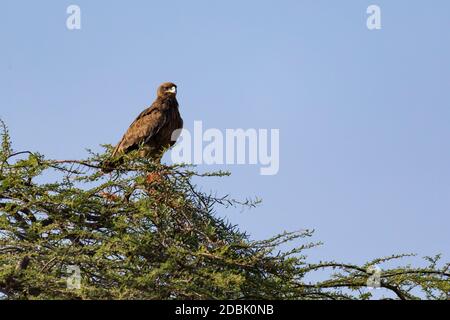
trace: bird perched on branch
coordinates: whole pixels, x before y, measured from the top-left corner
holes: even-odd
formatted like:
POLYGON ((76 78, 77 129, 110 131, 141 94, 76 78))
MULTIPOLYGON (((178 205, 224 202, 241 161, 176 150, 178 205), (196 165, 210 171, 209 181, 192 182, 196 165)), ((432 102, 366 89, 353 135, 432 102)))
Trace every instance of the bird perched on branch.
POLYGON ((105 161, 102 166, 102 171, 106 173, 112 172, 121 162, 120 156, 132 151, 139 149, 142 145, 141 156, 150 158, 155 161, 160 162, 164 152, 167 148, 172 146, 176 141, 178 130, 183 127, 183 121, 179 112, 179 106, 176 97, 177 91, 177 87, 174 83, 166 82, 159 86, 156 99, 150 107, 145 110, 135 119, 113 151, 112 156, 113 159, 105 161))

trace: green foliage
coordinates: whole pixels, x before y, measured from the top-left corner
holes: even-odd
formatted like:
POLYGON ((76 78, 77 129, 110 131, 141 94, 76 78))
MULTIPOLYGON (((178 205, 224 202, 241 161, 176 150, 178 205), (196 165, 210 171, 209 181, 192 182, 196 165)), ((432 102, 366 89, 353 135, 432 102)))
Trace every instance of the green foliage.
MULTIPOLYGON (((192 183, 192 177, 224 176, 224 172, 199 174, 190 167, 157 165, 134 154, 126 156, 123 165, 108 176, 101 172, 101 164, 109 154, 91 154, 90 158, 80 161, 63 161, 47 160, 41 155, 29 152, 13 152, 6 128, 3 124, 0 157, 0 299, 367 299, 371 297, 370 291, 364 290, 371 273, 368 267, 404 257, 396 256, 374 260, 363 266, 331 262, 309 263, 303 252, 320 244, 308 242, 313 232, 308 231, 284 233, 263 241, 252 241, 249 236, 217 215, 217 210, 238 205, 254 206, 254 201, 237 202, 227 197, 221 198, 201 192, 192 183), (67 279, 71 277, 73 265, 80 270, 81 285, 78 289, 68 286, 67 279), (308 283, 305 279, 318 270, 324 270, 329 279, 322 281, 308 283), (296 249, 281 252, 280 247, 287 243, 297 243, 296 249)), ((448 264, 439 268, 439 257, 427 258, 429 266, 425 268, 400 267, 384 270, 380 276, 380 286, 385 289, 387 296, 403 299, 447 299, 450 290, 448 264)))

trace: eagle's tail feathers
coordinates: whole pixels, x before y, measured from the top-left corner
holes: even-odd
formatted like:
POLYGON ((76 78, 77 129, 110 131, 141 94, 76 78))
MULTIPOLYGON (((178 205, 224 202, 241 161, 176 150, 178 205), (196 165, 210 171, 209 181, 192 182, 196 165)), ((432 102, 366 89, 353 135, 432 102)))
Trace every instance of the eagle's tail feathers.
POLYGON ((123 158, 121 157, 114 159, 114 158, 107 160, 103 161, 100 165, 101 169, 102 172, 106 174, 106 173, 110 173, 115 170, 119 166, 123 163, 123 158))

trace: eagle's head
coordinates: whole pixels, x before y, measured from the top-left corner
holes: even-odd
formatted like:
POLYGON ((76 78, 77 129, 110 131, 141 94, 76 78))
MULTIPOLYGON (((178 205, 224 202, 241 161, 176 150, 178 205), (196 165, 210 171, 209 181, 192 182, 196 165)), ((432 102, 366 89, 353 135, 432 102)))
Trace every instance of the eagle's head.
POLYGON ((175 97, 177 92, 177 87, 174 83, 168 82, 161 84, 159 88, 157 93, 159 97, 175 97))

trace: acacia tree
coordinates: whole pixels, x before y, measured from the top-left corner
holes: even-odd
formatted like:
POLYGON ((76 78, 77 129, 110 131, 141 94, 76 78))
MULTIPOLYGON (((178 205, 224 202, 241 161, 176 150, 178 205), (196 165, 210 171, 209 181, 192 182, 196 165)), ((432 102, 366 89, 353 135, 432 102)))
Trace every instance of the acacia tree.
POLYGON ((406 256, 396 255, 371 261, 361 266, 332 261, 315 263, 309 262, 304 252, 319 245, 308 240, 312 231, 286 232, 263 241, 252 241, 248 235, 217 215, 218 210, 237 205, 254 206, 256 202, 248 201, 240 203, 227 197, 218 197, 200 191, 192 182, 194 177, 223 176, 223 172, 200 174, 190 166, 176 165, 159 165, 138 157, 137 152, 126 156, 123 165, 108 176, 101 172, 101 164, 107 157, 111 148, 104 154, 91 154, 88 159, 72 161, 50 160, 35 152, 14 152, 5 126, 3 125, 0 159, 0 299, 367 299, 371 297, 370 291, 364 290, 373 280, 386 291, 386 297, 401 299, 447 299, 450 290, 448 265, 439 264, 439 256, 428 259, 428 267, 418 268, 407 266, 385 269, 381 274, 373 274, 373 266, 406 256), (305 280, 312 273, 324 269, 328 279, 311 283, 305 280), (295 242, 296 248, 289 251, 283 251, 278 248, 288 242, 295 242), (80 286, 73 286, 74 269, 81 280, 80 286))

